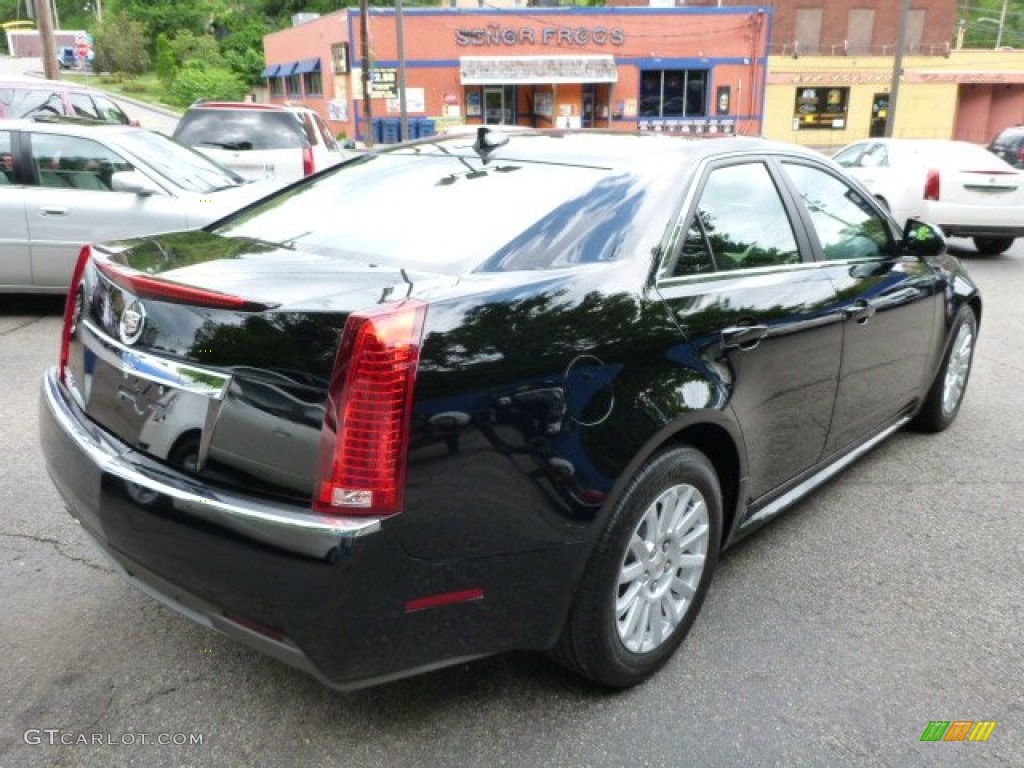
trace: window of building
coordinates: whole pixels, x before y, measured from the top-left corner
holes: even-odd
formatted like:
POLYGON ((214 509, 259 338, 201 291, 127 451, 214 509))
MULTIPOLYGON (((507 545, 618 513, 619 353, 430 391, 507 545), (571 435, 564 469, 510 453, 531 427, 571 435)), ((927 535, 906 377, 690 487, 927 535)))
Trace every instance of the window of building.
POLYGON ((847 32, 846 36, 847 44, 847 52, 851 54, 865 54, 871 52, 874 32, 875 14, 875 9, 854 8, 849 11, 847 32))
POLYGON ((813 129, 843 129, 847 127, 847 115, 850 87, 827 87, 823 88, 799 87, 795 91, 794 128, 798 130, 813 129))
POLYGON ((648 70, 641 72, 640 84, 639 117, 692 117, 705 116, 707 112, 708 70, 648 70))
POLYGON ((284 96, 284 79, 279 77, 269 78, 270 95, 274 96, 284 96))
POLYGON ((801 260, 794 233, 780 195, 764 163, 744 163, 712 170, 702 191, 696 214, 688 232, 674 272, 677 276, 797 263, 801 260))
POLYGON ((322 95, 322 81, 320 72, 310 72, 303 75, 304 92, 308 96, 318 96, 322 95))
POLYGON ((906 40, 907 52, 916 53, 920 51, 922 46, 926 20, 927 10, 923 9, 913 9, 909 11, 907 22, 907 35, 906 40))
POLYGON ((286 92, 288 96, 302 96, 302 75, 291 75, 285 78, 286 92))
POLYGON ((820 47, 823 13, 822 8, 801 8, 796 10, 796 17, 794 37, 798 52, 805 54, 817 53, 820 47))
POLYGON ((349 70, 348 62, 349 50, 348 42, 332 43, 331 50, 331 55, 333 66, 334 74, 346 74, 349 70))

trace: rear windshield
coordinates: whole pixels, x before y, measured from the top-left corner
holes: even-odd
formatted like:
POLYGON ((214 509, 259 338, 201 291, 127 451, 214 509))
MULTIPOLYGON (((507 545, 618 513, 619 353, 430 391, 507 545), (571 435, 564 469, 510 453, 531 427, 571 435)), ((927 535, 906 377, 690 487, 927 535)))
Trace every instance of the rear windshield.
POLYGON ((32 117, 38 115, 63 115, 65 111, 62 94, 49 88, 34 88, 0 87, 0 118, 13 118, 32 117))
POLYGON ((484 166, 478 158, 408 152, 367 155, 280 194, 222 224, 214 231, 225 236, 257 239, 305 252, 355 259, 374 264, 452 274, 475 270, 543 269, 614 260, 634 252, 647 253, 659 243, 681 188, 678 176, 655 169, 643 176, 600 168, 498 159, 484 166))
POLYGON ((300 148, 310 143, 300 119, 295 113, 258 110, 196 109, 186 113, 179 122, 173 137, 181 143, 189 146, 218 148, 234 150, 268 150, 300 148))

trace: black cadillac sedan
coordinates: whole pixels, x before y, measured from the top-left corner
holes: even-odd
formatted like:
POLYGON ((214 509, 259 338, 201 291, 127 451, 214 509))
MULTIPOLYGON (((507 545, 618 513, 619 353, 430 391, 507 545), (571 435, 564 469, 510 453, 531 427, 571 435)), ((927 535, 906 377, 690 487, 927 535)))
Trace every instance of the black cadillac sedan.
POLYGON ((185 615, 310 673, 331 686, 348 689, 512 649, 546 651, 587 678, 612 688, 637 684, 667 661, 696 618, 721 550, 789 506, 904 425, 935 432, 953 423, 965 392, 982 313, 979 293, 936 229, 915 220, 900 226, 830 160, 792 146, 741 138, 704 139, 583 132, 497 134, 481 132, 409 144, 363 156, 292 186, 205 229, 95 245, 81 251, 69 296, 58 365, 44 375, 40 434, 50 473, 71 513, 132 582, 185 615))

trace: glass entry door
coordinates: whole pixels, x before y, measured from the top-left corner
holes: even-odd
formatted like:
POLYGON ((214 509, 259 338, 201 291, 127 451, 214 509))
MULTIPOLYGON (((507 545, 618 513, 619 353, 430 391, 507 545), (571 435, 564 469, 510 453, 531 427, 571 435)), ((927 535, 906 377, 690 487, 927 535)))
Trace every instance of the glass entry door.
POLYGON ((514 110, 515 100, 515 86, 509 85, 502 86, 488 86, 484 88, 484 124, 515 124, 514 110))

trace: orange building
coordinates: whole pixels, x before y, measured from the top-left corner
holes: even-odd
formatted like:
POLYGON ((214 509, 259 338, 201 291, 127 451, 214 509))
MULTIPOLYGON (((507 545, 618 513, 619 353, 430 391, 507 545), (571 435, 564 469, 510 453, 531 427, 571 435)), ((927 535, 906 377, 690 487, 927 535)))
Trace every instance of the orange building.
MULTIPOLYGON (((762 128, 771 9, 755 7, 674 7, 532 8, 494 9, 420 8, 405 11, 401 18, 404 60, 398 44, 399 24, 394 9, 371 9, 367 23, 369 74, 367 85, 376 142, 396 140, 395 128, 404 103, 411 137, 452 124, 503 124, 540 127, 603 127, 689 133, 759 133, 762 128), (404 101, 400 85, 404 69, 404 101)), ((365 140, 369 124, 364 109, 360 18, 357 10, 344 10, 324 16, 298 18, 295 26, 266 36, 264 43, 269 100, 300 102, 315 108, 339 133, 365 140)))

